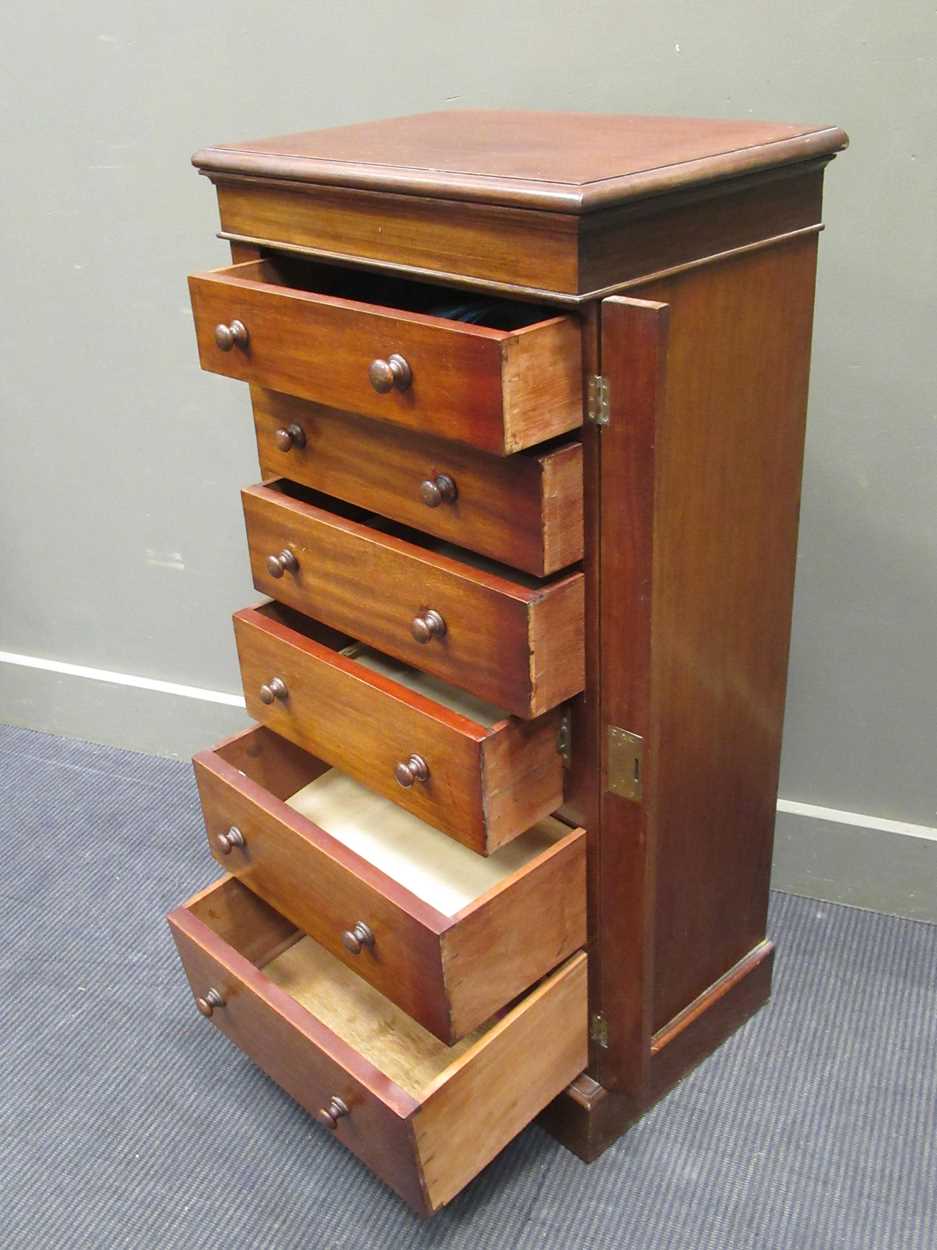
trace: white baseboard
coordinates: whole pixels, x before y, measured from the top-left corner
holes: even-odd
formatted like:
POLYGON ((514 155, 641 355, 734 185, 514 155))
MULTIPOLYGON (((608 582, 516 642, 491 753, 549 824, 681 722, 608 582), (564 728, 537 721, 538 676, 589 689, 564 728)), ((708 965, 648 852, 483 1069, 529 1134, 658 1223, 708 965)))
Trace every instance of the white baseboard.
POLYGON ((850 825, 884 832, 904 835, 937 841, 937 828, 923 825, 877 817, 866 814, 840 810, 791 800, 778 799, 778 812, 822 820, 832 823, 850 825))
POLYGON ((16 666, 145 690, 242 708, 246 706, 242 695, 218 691, 135 675, 116 672, 68 662, 0 651, 0 662, 16 666))
POLYGON ((937 832, 934 828, 781 800, 778 804, 772 878, 773 889, 937 924, 937 832))
POLYGON ((241 695, 36 657, 0 651, 0 721, 27 728, 109 744, 137 751, 183 759, 250 724, 241 695))
MULTIPOLYGON (((242 695, 42 658, 0 651, 0 719, 12 724, 182 759, 248 724, 242 695)), ((783 891, 937 923, 937 828, 780 798, 778 804, 772 886, 783 891)))

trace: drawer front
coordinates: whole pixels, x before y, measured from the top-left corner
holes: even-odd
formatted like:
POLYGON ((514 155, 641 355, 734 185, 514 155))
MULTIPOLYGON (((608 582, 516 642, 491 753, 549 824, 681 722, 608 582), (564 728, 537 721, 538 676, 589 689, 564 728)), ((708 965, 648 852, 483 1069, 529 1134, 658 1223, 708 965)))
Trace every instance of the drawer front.
POLYGON ((562 805, 564 772, 558 745, 561 716, 559 709, 528 722, 509 718, 487 728, 370 669, 285 623, 291 618, 273 604, 264 609, 247 609, 235 615, 234 622, 247 710, 252 717, 483 855, 490 853, 562 805), (405 776, 401 785, 396 770, 414 756, 423 762, 425 774, 405 776))
POLYGON ((289 758, 294 749, 260 726, 195 757, 194 763, 210 850, 220 865, 447 1044, 464 1036, 586 942, 585 833, 572 829, 501 883, 452 916, 442 914, 300 814, 284 801, 325 768, 307 755, 304 768, 289 758), (373 944, 352 954, 342 937, 362 921, 373 934, 373 944), (234 846, 228 836, 233 827, 241 836, 234 846), (259 777, 272 777, 273 790, 260 783, 259 777))
POLYGON ((578 322, 570 315, 553 317, 518 330, 506 331, 341 298, 279 284, 279 271, 272 261, 253 261, 189 278, 189 284, 202 368, 323 404, 377 418, 405 428, 462 442, 498 455, 508 454, 578 427, 582 422, 581 344, 578 322), (405 363, 390 371, 392 356, 405 363), (244 328, 235 335, 229 328, 237 323, 244 328), (215 334, 221 326, 221 346, 215 334))
POLYGON ((582 446, 577 442, 539 453, 535 451, 498 459, 465 446, 400 429, 256 387, 251 392, 259 458, 264 478, 286 477, 538 576, 548 575, 583 559, 582 446))
MULTIPOLYGON (((279 919, 260 899, 252 900, 248 891, 231 901, 215 886, 169 915, 170 928, 195 998, 204 1000, 213 988, 223 999, 223 1005, 212 1009, 210 1021, 245 1053, 308 1112, 317 1117, 333 1097, 340 1097, 350 1112, 338 1120, 334 1135, 408 1202, 419 1209, 424 1202, 409 1120, 417 1104, 362 1060, 338 1038, 325 1029, 285 991, 268 981, 254 963, 225 940, 221 919, 211 913, 235 910, 238 936, 244 926, 255 922, 262 930, 279 919)), ((293 926, 283 923, 284 942, 293 934, 293 926)))
POLYGON ((210 1020, 306 1109, 419 1212, 427 1215, 449 1201, 581 1071, 587 1060, 586 956, 578 953, 503 1016, 459 1046, 450 1058, 422 1041, 412 1024, 373 991, 356 993, 354 979, 333 973, 326 956, 296 942, 281 917, 230 877, 223 879, 173 912, 168 920, 200 1011, 207 1006, 210 1020), (313 981, 303 980, 303 961, 313 969, 313 981), (383 1053, 397 1081, 384 1071, 383 1053), (396 1083, 404 1071, 407 1089, 396 1083), (407 1047, 418 1059, 409 1065, 407 1047))
POLYGON ((439 677, 525 719, 539 715, 578 693, 584 686, 583 579, 579 572, 531 587, 497 576, 298 500, 269 485, 249 488, 243 496, 253 581, 258 590, 419 669, 439 677), (270 567, 269 559, 287 551, 289 564, 270 567), (413 632, 422 621, 424 642, 418 641, 413 632))
POLYGON ((401 906, 392 895, 392 884, 276 797, 233 768, 218 749, 199 753, 193 760, 209 847, 220 866, 245 883, 254 892, 438 1035, 449 1035, 449 1017, 442 975, 439 932, 442 927, 437 912, 414 899, 412 907, 401 906), (356 956, 346 949, 341 938, 361 920, 376 934, 376 955, 366 949, 356 956), (233 828, 239 831, 244 844, 232 846, 225 839, 233 828))

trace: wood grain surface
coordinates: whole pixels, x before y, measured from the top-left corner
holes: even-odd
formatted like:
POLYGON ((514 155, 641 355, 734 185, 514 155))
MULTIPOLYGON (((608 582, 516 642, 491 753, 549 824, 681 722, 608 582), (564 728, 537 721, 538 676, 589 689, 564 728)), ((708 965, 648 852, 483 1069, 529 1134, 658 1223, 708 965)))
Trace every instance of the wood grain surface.
POLYGON ((222 231, 301 247, 333 259, 356 258, 414 268, 428 274, 466 274, 482 281, 501 281, 525 287, 575 291, 577 287, 577 218, 559 213, 435 200, 342 187, 310 187, 295 183, 224 176, 216 181, 222 231))
MULTIPOLYGON (((554 317, 510 331, 381 306, 288 284, 282 264, 262 259, 190 277, 189 286, 202 368, 324 404, 465 443, 496 454, 508 454, 578 427, 582 422, 578 323, 573 315, 554 317), (413 378, 407 389, 378 393, 369 381, 369 365, 396 353, 406 358, 413 378), (215 327, 239 319, 249 331, 249 345, 224 351, 215 343, 215 327)), ((301 281, 314 283, 316 266, 306 264, 301 281)))
POLYGON ((242 492, 254 584, 257 589, 382 651, 467 690, 523 718, 533 718, 578 693, 584 682, 582 643, 583 619, 582 574, 574 573, 540 582, 502 567, 495 573, 433 550, 433 539, 401 538, 310 502, 313 496, 282 482, 252 487, 242 492), (430 608, 443 616, 447 627, 445 635, 421 645, 410 633, 412 619, 430 608), (267 570, 266 558, 289 547, 298 560, 298 571, 274 579, 267 570))
MULTIPOLYGON (((825 160, 779 167, 769 172, 709 184, 674 193, 656 201, 641 200, 582 217, 578 273, 579 290, 595 290, 691 264, 794 233, 821 230, 823 169, 825 160)), ((627 294, 642 298, 641 290, 629 290, 627 294)))
POLYGON ((649 753, 656 762, 655 809, 657 863, 653 1029, 658 1030, 764 939, 781 746, 794 580, 816 260, 816 237, 810 237, 649 286, 641 293, 669 304, 671 347, 667 365, 666 416, 657 439, 651 681, 656 704, 649 753))
POLYGON ((413 1122, 429 1207, 433 1211, 452 1199, 584 1066, 587 1056, 587 963, 585 954, 575 955, 493 1027, 427 1092, 413 1122))
POLYGON ((839 127, 744 120, 557 112, 464 109, 441 111, 206 148, 194 155, 193 163, 206 173, 308 182, 316 189, 331 184, 418 196, 513 205, 571 213, 587 213, 601 207, 834 153, 847 145, 849 139, 839 127))
MULTIPOLYGON (((297 811, 251 776, 251 739, 264 738, 266 753, 275 753, 279 739, 269 730, 258 726, 231 743, 197 754, 194 762, 209 846, 217 861, 275 909, 441 1039, 452 1042, 468 1033, 585 942, 585 831, 548 821, 514 870, 451 916, 442 913, 297 811), (342 943, 342 933, 363 920, 375 935, 374 948, 353 956, 342 943), (246 845, 222 854, 217 839, 233 826, 241 831, 246 845)), ((309 773, 313 779, 325 765, 309 757, 309 773)), ((283 741, 285 754, 296 749, 283 741)))
POLYGON ((590 1071, 604 1086, 641 1097, 648 1079, 654 975, 655 875, 655 829, 648 816, 655 792, 656 758, 650 751, 651 709, 650 657, 652 622, 652 566, 654 535, 655 448, 664 401, 669 341, 669 309, 661 303, 613 297, 602 304, 602 369, 608 380, 611 399, 610 422, 602 434, 601 491, 606 504, 602 507, 599 569, 601 673, 599 754, 602 779, 601 834, 596 871, 596 921, 599 937, 596 976, 597 998, 608 1025, 609 1047, 593 1049, 594 1066, 590 1071), (607 759, 607 728, 610 724, 640 736, 646 744, 641 768, 644 798, 640 803, 610 792, 607 759))
POLYGON ((532 721, 504 718, 488 728, 369 668, 316 639, 297 616, 273 605, 238 612, 234 619, 243 686, 249 715, 480 853, 490 853, 560 806, 563 792, 563 768, 557 745, 560 715, 556 710, 532 721), (395 766, 417 753, 428 765, 429 778, 404 789, 395 778, 395 766), (288 696, 266 705, 259 695, 260 687, 276 676, 286 683, 288 696))
POLYGON ((333 1133, 417 1211, 427 1215, 451 1199, 572 1077, 585 1060, 586 956, 576 954, 506 1014, 450 1052, 307 939, 263 952, 255 930, 272 927, 263 917, 265 905, 233 878, 226 877, 170 914, 169 923, 194 993, 203 996, 212 987, 225 999, 210 1020, 313 1115, 333 1097, 342 1098, 349 1112, 338 1120, 333 1133), (224 938, 215 931, 213 919, 220 909, 230 918, 224 938))
POLYGON ((563 443, 499 458, 459 444, 359 417, 254 386, 252 400, 260 466, 264 478, 286 477, 541 577, 574 564, 583 557, 581 443, 563 443), (456 484, 456 499, 429 508, 421 498, 420 485, 441 475, 446 475, 456 484), (305 445, 279 450, 276 433, 295 424, 303 431, 305 445))
POLYGON ((264 960, 242 953, 242 946, 255 946, 253 927, 257 911, 265 906, 235 879, 222 878, 196 910, 184 904, 169 915, 170 927, 195 996, 203 995, 214 986, 226 1000, 203 1025, 207 1029, 215 1025, 313 1116, 336 1095, 350 1108, 350 1114, 339 1121, 335 1136, 416 1209, 424 1209, 423 1188, 418 1170, 409 1119, 419 1104, 266 977, 256 965, 264 960), (213 929, 213 913, 217 905, 234 912, 243 906, 243 934, 220 936, 213 929))

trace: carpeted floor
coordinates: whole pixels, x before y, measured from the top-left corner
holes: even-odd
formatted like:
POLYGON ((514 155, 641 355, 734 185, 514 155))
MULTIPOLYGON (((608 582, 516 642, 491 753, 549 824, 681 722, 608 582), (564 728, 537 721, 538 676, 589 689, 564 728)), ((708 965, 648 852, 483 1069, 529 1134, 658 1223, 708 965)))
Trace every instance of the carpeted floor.
POLYGON ((773 1003, 596 1163, 587 1168, 536 1127, 528 1129, 452 1204, 428 1224, 419 1220, 196 1013, 162 918, 166 911, 218 875, 205 845, 193 780, 188 765, 20 730, 0 729, 2 965, 0 1107, 0 1245, 14 1247, 259 1250, 368 1250, 372 1247, 507 1250, 933 1250, 937 1240, 937 927, 776 894, 771 931, 779 947, 773 1003))

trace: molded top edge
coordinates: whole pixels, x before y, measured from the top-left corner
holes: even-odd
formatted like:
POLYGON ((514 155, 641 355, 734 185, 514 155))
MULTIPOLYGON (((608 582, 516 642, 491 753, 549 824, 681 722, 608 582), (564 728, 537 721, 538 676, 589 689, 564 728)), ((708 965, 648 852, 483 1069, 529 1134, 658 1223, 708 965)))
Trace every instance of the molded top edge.
POLYGON ((191 158, 198 169, 213 178, 242 177, 493 204, 577 214, 716 180, 834 154, 848 146, 848 137, 840 127, 689 118, 457 109, 204 148, 191 158))

